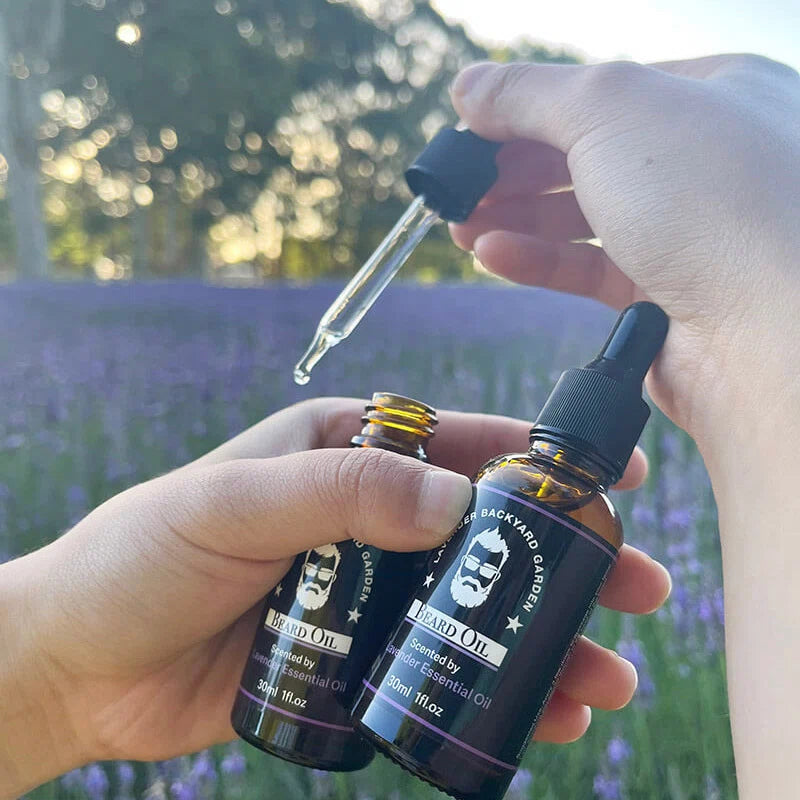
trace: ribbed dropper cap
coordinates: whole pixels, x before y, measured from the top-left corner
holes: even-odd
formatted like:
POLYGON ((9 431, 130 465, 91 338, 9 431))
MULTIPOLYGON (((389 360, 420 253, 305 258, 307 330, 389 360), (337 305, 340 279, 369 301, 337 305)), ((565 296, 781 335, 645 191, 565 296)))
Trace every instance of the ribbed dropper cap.
POLYGON ((438 132, 407 170, 405 176, 408 186, 416 196, 423 196, 427 207, 437 212, 442 219, 455 222, 464 222, 497 179, 498 175, 495 158, 503 143, 486 140, 467 129, 444 128, 438 132))
POLYGON ((623 310, 598 356, 583 368, 570 369, 562 374, 532 428, 531 438, 567 439, 575 445, 589 451, 606 465, 614 482, 621 477, 650 413, 650 408, 642 397, 642 383, 649 368, 664 343, 668 328, 668 317, 659 306, 648 302, 638 302, 623 310))

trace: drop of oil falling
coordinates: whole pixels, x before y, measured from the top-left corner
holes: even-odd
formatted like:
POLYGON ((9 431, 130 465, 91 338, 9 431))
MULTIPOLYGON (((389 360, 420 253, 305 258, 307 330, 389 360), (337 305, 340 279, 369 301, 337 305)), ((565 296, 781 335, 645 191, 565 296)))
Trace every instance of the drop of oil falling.
POLYGON ((293 374, 295 383, 299 385, 306 385, 310 380, 310 373, 314 367, 331 347, 335 345, 341 338, 328 332, 323 329, 318 329, 312 341, 304 355, 295 366, 293 374))

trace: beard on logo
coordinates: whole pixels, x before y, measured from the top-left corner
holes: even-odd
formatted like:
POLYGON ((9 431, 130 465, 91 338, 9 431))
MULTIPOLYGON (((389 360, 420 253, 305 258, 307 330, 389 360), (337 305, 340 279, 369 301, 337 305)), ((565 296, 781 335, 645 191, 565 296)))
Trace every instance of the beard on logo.
POLYGON ((483 603, 488 598, 491 585, 484 587, 476 580, 463 575, 459 571, 454 576, 450 584, 451 595, 458 605, 469 608, 477 607, 483 603))
POLYGON ((320 588, 316 583, 311 582, 298 585, 296 597, 302 607, 309 610, 315 610, 320 608, 324 605, 328 598, 329 592, 320 588))

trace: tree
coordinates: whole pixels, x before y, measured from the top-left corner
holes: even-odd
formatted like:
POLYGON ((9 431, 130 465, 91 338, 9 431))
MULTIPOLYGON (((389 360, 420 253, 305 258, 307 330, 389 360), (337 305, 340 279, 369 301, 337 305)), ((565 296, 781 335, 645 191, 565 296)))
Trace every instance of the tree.
MULTIPOLYGON (((309 278, 322 272, 350 271, 392 222, 408 199, 401 174, 408 160, 447 119, 446 88, 455 71, 466 62, 486 55, 459 27, 449 27, 425 1, 392 0, 382 3, 315 0, 173 0, 169 3, 77 0, 67 8, 64 72, 73 77, 60 85, 61 95, 46 104, 59 133, 50 140, 67 167, 67 183, 82 167, 87 178, 70 187, 68 207, 82 205, 94 231, 107 238, 128 218, 129 249, 138 265, 144 260, 143 236, 160 245, 150 252, 157 271, 175 269, 166 257, 166 245, 172 243, 173 258, 197 259, 196 240, 211 233, 211 252, 219 261, 256 261, 267 276, 309 278), (65 102, 79 102, 90 125, 73 127, 64 113, 65 102), (171 219, 181 230, 167 231, 171 219)), ((57 157, 45 166, 48 177, 58 180, 57 157)))
MULTIPOLYGON (((253 265, 262 276, 306 280, 325 275, 351 273, 390 228, 410 199, 401 173, 440 126, 455 122, 446 89, 459 67, 488 55, 460 26, 448 25, 427 0, 106 0, 73 0, 64 4, 63 27, 65 41, 39 103, 48 116, 38 128, 39 141, 28 131, 27 146, 40 159, 52 259, 61 269, 93 269, 104 276, 203 273, 203 263, 253 265)), ((454 277, 470 272, 468 258, 454 254, 443 226, 432 231, 410 268, 454 277)), ((529 47, 523 54, 542 60, 553 58, 545 49, 529 47)), ((516 53, 508 47, 498 56, 511 59, 516 53)))
POLYGON ((27 2, 6 2, 0 6, 0 151, 7 161, 9 203, 16 227, 17 273, 22 276, 41 279, 48 275, 47 232, 43 218, 38 151, 38 128, 42 115, 39 99, 46 87, 53 53, 57 51, 63 31, 64 0, 27 0, 27 2))

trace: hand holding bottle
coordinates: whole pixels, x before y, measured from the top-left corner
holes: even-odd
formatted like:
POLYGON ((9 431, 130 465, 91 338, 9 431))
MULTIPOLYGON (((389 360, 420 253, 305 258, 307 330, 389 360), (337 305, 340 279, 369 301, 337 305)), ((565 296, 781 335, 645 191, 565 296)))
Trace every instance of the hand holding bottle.
POLYGON ((510 142, 499 154, 500 178, 465 225, 452 227, 454 238, 493 271, 517 281, 593 297, 616 308, 643 297, 660 304, 671 317, 670 334, 647 384, 654 401, 695 439, 709 470, 719 511, 724 573, 728 684, 740 799, 795 796, 796 710, 800 702, 796 665, 800 656, 800 624, 795 566, 800 558, 797 452, 800 448, 800 396, 796 352, 800 329, 800 194, 800 79, 793 69, 757 56, 722 55, 647 66, 625 63, 578 66, 531 64, 472 66, 455 79, 452 98, 460 117, 479 135, 510 142), (599 237, 602 249, 583 240, 599 237))
POLYGON ((664 308, 672 319, 671 335, 648 388, 662 409, 696 438, 701 448, 728 435, 728 425, 719 425, 719 409, 728 407, 730 394, 747 395, 754 381, 784 372, 784 354, 794 350, 798 332, 800 226, 797 187, 800 182, 800 78, 792 69, 760 57, 735 55, 650 65, 611 63, 588 66, 539 64, 480 64, 465 69, 455 81, 452 93, 458 115, 480 136, 511 142, 498 155, 500 178, 466 224, 452 227, 455 242, 474 252, 489 269, 512 280, 594 297, 618 309, 638 299, 650 299, 664 308), (578 240, 599 237, 602 248, 578 240), (752 341, 770 342, 755 349, 752 341))
MULTIPOLYGON (((493 416, 443 413, 429 455, 436 468, 386 451, 344 449, 364 409, 362 400, 330 399, 305 402, 281 411, 196 462, 112 498, 58 540, 40 550, 0 566, 0 642, 0 694, 5 700, 0 728, 0 797, 16 796, 32 786, 80 764, 99 759, 163 759, 233 738, 228 716, 264 594, 276 584, 296 554, 335 539, 357 538, 387 549, 412 550, 435 547, 446 538, 470 500, 470 480, 447 470, 471 474, 491 455, 525 447, 529 423, 493 416)), ((579 737, 588 723, 588 705, 617 708, 629 700, 637 680, 631 666, 612 652, 582 639, 538 734, 543 738, 560 742, 579 737)), ((641 613, 655 609, 668 594, 669 580, 664 568, 633 548, 625 548, 601 599, 610 608, 641 613)), ((639 452, 620 485, 632 487, 642 480, 647 466, 639 452)))

